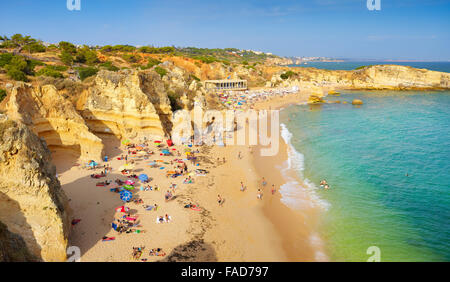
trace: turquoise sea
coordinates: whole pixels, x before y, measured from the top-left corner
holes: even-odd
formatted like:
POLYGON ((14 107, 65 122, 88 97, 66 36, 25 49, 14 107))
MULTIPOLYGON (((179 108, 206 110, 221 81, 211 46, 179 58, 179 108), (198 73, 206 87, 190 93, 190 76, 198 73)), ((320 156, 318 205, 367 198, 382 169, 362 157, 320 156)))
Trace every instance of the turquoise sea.
POLYGON ((289 65, 295 67, 312 67, 320 69, 339 70, 353 70, 357 68, 362 66, 375 65, 391 64, 400 65, 410 66, 416 68, 423 68, 436 71, 446 72, 450 72, 450 62, 401 62, 379 61, 360 61, 362 62, 354 61, 346 61, 344 62, 310 62, 306 64, 296 65, 289 65))
MULTIPOLYGON (((356 98, 365 101, 363 106, 354 106, 350 104, 298 105, 288 107, 281 112, 281 120, 284 125, 284 136, 289 132, 291 145, 297 151, 291 156, 297 163, 296 168, 300 177, 310 184, 310 189, 314 191, 319 201, 326 202, 328 207, 322 214, 319 236, 325 244, 328 257, 333 261, 366 261, 370 256, 366 252, 369 247, 376 246, 381 250, 381 261, 450 261, 450 92, 344 91, 340 96, 326 98, 330 100, 351 101, 356 98), (325 178, 332 188, 328 191, 321 189, 318 183, 325 178)), ((286 188, 280 190, 285 201, 295 201, 295 193, 286 188)))

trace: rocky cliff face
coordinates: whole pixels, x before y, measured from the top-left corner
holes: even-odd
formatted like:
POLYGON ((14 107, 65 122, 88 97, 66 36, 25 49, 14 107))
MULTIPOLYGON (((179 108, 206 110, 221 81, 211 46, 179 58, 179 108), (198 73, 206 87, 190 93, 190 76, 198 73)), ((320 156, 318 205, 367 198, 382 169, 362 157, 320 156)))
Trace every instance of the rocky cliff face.
POLYGON ((295 74, 288 79, 284 80, 279 76, 287 70, 281 69, 273 75, 270 82, 267 86, 276 87, 274 86, 290 87, 295 85, 300 87, 311 85, 321 87, 329 87, 345 89, 371 89, 369 90, 384 89, 400 90, 403 89, 446 89, 450 88, 450 74, 446 73, 421 69, 416 69, 408 66, 388 65, 378 65, 364 68, 359 70, 347 71, 338 71, 324 70, 312 68, 290 68, 295 74))
POLYGON ((13 244, 14 248, 2 253, 5 260, 13 256, 22 260, 34 259, 48 261, 64 261, 66 257, 66 252, 69 223, 67 199, 60 186, 59 182, 55 176, 55 168, 51 161, 50 152, 40 139, 26 126, 20 122, 13 121, 2 116, 0 120, 0 221, 7 226, 9 232, 2 228, 0 237, 8 238, 8 242, 2 242, 2 246, 13 244), (31 256, 28 255, 21 241, 20 236, 23 240, 31 256), (9 253, 16 248, 18 253, 9 253), (8 234, 13 233, 18 236, 8 234))
POLYGON ((54 85, 47 85, 39 87, 32 87, 30 84, 18 83, 12 90, 5 107, 7 113, 10 118, 21 121, 30 127, 39 137, 44 138, 51 151, 61 149, 72 152, 84 160, 101 158, 103 147, 102 140, 90 132, 82 117, 78 113, 72 103, 59 94, 54 85))
POLYGON ((164 87, 164 83, 158 74, 154 72, 123 71, 118 73, 105 71, 101 71, 95 79, 94 85, 80 97, 77 103, 77 108, 85 120, 91 131, 96 134, 112 134, 120 139, 125 138, 133 138, 143 136, 164 136, 170 129, 170 123, 171 111, 170 102, 164 87))

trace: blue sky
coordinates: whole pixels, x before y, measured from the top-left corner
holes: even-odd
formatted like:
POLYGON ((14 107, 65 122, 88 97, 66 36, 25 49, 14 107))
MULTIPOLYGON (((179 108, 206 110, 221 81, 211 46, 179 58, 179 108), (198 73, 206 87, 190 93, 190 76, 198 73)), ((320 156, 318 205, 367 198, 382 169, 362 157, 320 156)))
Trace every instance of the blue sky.
POLYGON ((165 46, 166 45, 217 48, 233 47, 243 49, 261 50, 283 56, 322 56, 346 58, 420 60, 450 60, 450 0, 381 0, 381 11, 368 11, 365 0, 279 0, 275 1, 259 0, 158 0, 81 0, 81 11, 69 11, 66 7, 66 0, 15 0, 1 2, 0 34, 7 35, 22 33, 49 42, 69 41, 80 44, 91 44, 95 45, 120 44, 165 46))

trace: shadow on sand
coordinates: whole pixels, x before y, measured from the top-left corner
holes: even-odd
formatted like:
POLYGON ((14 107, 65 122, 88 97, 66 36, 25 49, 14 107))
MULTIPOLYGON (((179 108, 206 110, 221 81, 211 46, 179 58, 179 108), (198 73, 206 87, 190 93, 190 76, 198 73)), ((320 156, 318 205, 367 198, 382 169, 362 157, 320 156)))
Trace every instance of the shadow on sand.
MULTIPOLYGON (((26 218, 22 212, 19 203, 2 192, 0 192, 0 222, 6 225, 9 231, 15 235, 16 246, 13 246, 19 250, 10 258, 17 261, 42 261, 41 252, 41 248, 34 236, 33 231, 26 218), (28 251, 23 249, 23 243, 25 243, 28 250, 34 257, 34 258, 27 255, 28 251)), ((0 242, 2 244, 8 242, 0 242)))
MULTIPOLYGON (((103 236, 117 236, 117 233, 113 231, 111 225, 114 221, 116 217, 116 208, 124 205, 124 203, 120 198, 119 193, 109 191, 120 186, 115 183, 116 179, 126 180, 127 178, 121 174, 110 173, 105 178, 95 179, 91 178, 90 175, 80 178, 63 186, 64 191, 69 199, 71 208, 73 211, 73 218, 82 220, 71 228, 69 241, 71 245, 79 247, 82 255, 91 249, 95 245, 102 241, 103 236), (113 182, 108 186, 100 187, 96 186, 96 182, 103 182, 107 180, 113 182)), ((139 198, 139 189, 132 190, 133 198, 139 198)), ((130 214, 137 211, 133 209, 130 214)))
POLYGON ((218 260, 214 249, 211 244, 207 243, 200 239, 201 240, 193 240, 187 243, 178 246, 174 248, 172 252, 163 259, 157 262, 217 262, 218 260))

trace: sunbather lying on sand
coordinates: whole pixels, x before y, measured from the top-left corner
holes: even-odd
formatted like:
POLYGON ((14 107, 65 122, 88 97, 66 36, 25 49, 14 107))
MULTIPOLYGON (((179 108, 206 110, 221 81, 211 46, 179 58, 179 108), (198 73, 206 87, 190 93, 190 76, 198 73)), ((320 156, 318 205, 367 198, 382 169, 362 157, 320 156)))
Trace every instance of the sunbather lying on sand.
POLYGON ((150 256, 164 256, 167 254, 161 249, 163 248, 154 248, 156 249, 151 249, 149 253, 150 256))

